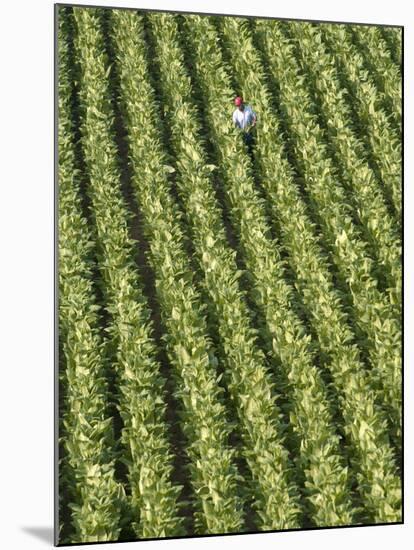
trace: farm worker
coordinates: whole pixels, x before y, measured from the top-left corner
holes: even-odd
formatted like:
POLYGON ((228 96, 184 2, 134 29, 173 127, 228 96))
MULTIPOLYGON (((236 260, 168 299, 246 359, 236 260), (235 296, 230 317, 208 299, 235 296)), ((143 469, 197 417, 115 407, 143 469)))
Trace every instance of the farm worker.
POLYGON ((244 130, 244 140, 249 149, 250 154, 252 152, 253 138, 251 133, 251 129, 256 125, 257 118, 256 114, 252 109, 250 105, 245 105, 242 97, 237 96, 234 101, 236 108, 233 114, 233 122, 235 126, 243 130, 244 130))

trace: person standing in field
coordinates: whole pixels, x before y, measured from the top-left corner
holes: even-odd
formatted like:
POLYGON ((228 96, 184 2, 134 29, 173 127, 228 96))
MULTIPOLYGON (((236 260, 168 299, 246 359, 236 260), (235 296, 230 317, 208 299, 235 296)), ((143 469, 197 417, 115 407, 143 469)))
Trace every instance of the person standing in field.
POLYGON ((248 148, 250 155, 252 152, 253 140, 253 136, 251 130, 255 127, 257 120, 257 115, 253 110, 250 105, 245 105, 242 97, 237 96, 234 101, 236 108, 233 114, 233 122, 235 126, 243 130, 243 134, 244 140, 248 148))

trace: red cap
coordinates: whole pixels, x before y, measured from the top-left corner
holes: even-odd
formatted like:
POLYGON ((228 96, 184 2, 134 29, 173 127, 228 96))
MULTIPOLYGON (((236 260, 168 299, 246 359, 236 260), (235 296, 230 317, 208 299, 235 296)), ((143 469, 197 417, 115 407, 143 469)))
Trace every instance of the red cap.
POLYGON ((243 101, 242 97, 238 96, 239 97, 236 97, 234 102, 236 106, 240 106, 243 102, 243 101))

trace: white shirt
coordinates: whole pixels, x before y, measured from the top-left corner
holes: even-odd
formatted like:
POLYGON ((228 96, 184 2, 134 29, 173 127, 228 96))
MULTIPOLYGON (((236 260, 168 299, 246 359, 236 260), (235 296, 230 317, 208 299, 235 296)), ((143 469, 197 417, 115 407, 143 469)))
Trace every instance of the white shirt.
POLYGON ((233 114, 233 121, 235 125, 242 129, 253 122, 255 114, 250 106, 246 104, 243 111, 237 108, 233 114))

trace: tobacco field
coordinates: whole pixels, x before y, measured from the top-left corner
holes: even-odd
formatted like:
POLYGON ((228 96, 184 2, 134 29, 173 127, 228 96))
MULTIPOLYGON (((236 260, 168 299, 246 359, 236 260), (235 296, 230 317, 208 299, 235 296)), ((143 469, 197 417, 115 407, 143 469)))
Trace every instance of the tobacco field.
POLYGON ((58 432, 58 544, 396 523, 402 516, 402 28, 61 6, 57 10, 57 138, 58 432), (258 115, 251 152, 232 122, 235 96, 242 96, 258 115))

